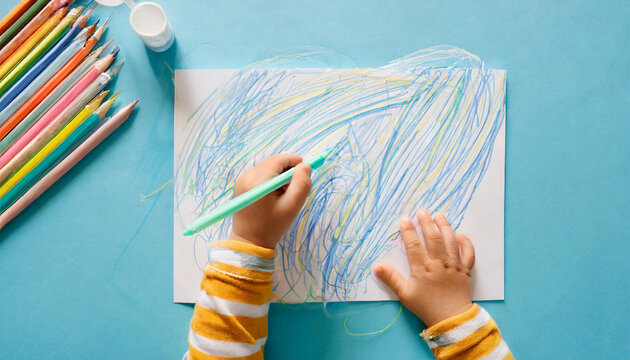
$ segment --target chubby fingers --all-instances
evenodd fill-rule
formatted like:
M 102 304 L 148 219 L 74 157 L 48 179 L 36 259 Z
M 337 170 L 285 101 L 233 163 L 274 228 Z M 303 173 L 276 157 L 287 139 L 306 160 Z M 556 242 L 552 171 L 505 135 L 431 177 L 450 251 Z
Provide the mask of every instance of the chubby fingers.
M 267 158 L 255 167 L 253 169 L 257 170 L 261 176 L 266 177 L 266 181 L 271 178 L 280 174 L 288 169 L 296 166 L 303 161 L 302 157 L 298 155 L 292 154 L 279 154 L 277 155 L 273 155 Z
M 292 154 L 282 154 L 278 155 L 274 155 L 267 158 L 257 165 L 237 178 L 234 190 L 234 195 L 239 195 L 254 188 L 255 187 L 276 176 L 283 172 L 288 168 L 293 167 L 302 162 L 302 157 Z
M 462 233 L 457 233 L 457 239 L 458 243 L 461 250 L 461 262 L 469 271 L 473 269 L 475 262 L 475 252 L 474 247 L 470 239 L 466 235 Z
M 400 232 L 406 251 L 410 266 L 411 267 L 419 265 L 424 265 L 428 258 L 427 250 L 418 237 L 416 230 L 410 219 L 404 218 L 400 220 Z
M 434 221 L 438 228 L 444 240 L 445 249 L 447 253 L 450 258 L 460 264 L 460 248 L 455 232 L 454 232 L 444 214 L 438 213 L 435 217 Z
M 298 213 L 304 204 L 309 194 L 311 187 L 311 175 L 312 169 L 307 163 L 299 163 L 295 169 L 292 179 L 283 195 L 278 200 L 277 207 L 278 205 L 279 210 L 289 215 L 294 216 Z
M 432 259 L 441 259 L 445 260 L 449 258 L 445 247 L 443 238 L 440 232 L 436 227 L 430 213 L 426 210 L 420 210 L 417 215 L 418 221 L 421 227 L 422 233 L 425 241 L 428 254 Z
M 407 281 L 398 270 L 397 270 L 392 266 L 388 264 L 383 263 L 379 263 L 373 267 L 373 273 L 382 281 L 400 298 L 400 295 L 405 286 Z

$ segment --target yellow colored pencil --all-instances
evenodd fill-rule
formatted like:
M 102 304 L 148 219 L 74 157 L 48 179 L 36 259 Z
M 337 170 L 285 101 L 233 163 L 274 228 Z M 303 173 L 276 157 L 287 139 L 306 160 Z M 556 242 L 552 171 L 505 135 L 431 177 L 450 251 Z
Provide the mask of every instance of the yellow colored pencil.
M 104 98 L 109 91 L 102 93 L 93 100 L 87 105 L 54 137 L 19 170 L 4 183 L 0 188 L 0 197 L 4 196 L 8 191 L 40 163 L 80 125 L 84 121 L 99 109 Z M 116 96 L 114 96 L 103 105 L 108 111 L 111 106 Z
M 46 21 L 4 62 L 0 66 L 0 79 L 2 78 L 12 69 L 54 28 L 65 15 L 67 8 L 62 8 L 53 15 Z
M 84 10 L 84 7 L 77 7 L 69 11 L 69 12 L 29 53 L 0 80 L 0 93 L 4 93 L 11 85 L 41 57 L 66 33 L 67 33 L 74 22 Z

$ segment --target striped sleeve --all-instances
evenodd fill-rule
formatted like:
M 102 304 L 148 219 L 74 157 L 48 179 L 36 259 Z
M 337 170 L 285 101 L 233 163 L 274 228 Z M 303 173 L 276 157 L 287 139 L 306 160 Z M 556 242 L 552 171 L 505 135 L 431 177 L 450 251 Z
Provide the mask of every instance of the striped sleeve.
M 219 359 L 246 360 L 263 358 L 263 350 L 267 337 L 267 315 L 272 294 L 272 284 L 271 275 L 274 268 L 274 250 L 232 240 L 215 242 L 212 244 L 209 263 L 205 269 L 198 300 L 195 307 L 188 338 L 189 346 L 188 359 L 214 360 Z
M 449 360 L 454 359 L 473 360 L 510 360 L 514 359 L 495 322 L 485 310 L 475 303 L 470 309 L 463 313 L 440 322 L 425 330 L 421 333 L 437 360 Z

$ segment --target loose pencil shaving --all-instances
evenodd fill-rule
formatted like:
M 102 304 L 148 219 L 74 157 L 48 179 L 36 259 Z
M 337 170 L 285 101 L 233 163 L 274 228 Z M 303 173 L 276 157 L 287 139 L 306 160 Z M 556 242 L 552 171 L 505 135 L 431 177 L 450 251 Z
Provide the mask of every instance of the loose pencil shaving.
M 133 110 L 139 101 L 139 99 L 120 110 L 118 113 L 108 120 L 92 134 L 63 160 L 44 176 L 2 213 L 0 215 L 0 231 L 9 222 L 19 214 L 75 165 L 97 146 L 124 122 L 128 119 Z

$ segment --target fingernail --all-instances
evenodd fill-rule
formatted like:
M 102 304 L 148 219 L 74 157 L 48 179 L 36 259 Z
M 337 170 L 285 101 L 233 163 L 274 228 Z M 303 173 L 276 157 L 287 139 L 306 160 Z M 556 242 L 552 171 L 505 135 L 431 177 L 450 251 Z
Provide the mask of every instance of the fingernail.
M 413 226 L 413 225 L 410 219 L 405 217 L 400 219 L 400 227 L 403 228 L 409 228 Z
M 375 276 L 379 276 L 381 273 L 381 269 L 378 265 L 378 264 L 373 267 L 372 268 L 372 272 Z

